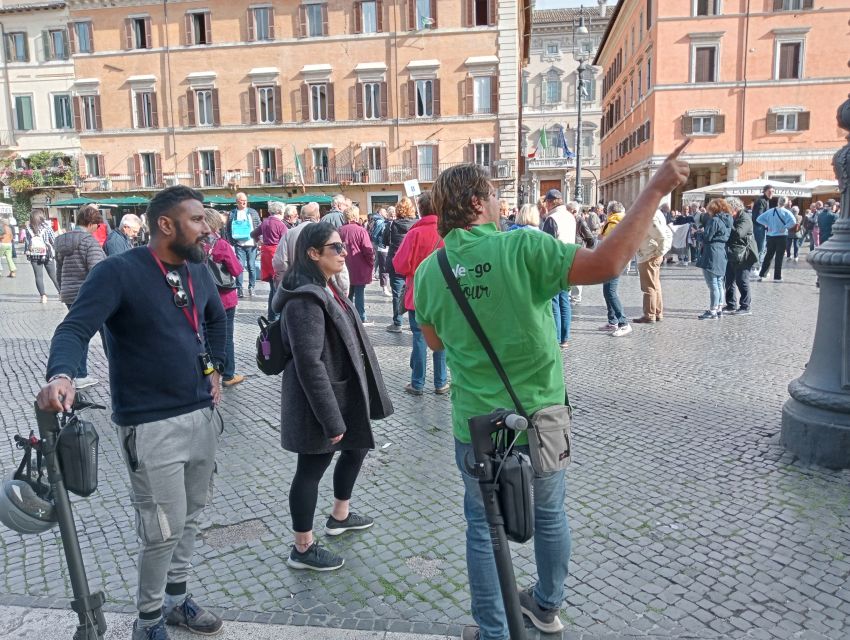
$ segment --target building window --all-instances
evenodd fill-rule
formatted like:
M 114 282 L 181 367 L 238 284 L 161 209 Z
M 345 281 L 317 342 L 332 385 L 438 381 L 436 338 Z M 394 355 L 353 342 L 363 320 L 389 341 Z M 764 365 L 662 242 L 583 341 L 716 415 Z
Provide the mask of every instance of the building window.
M 197 126 L 214 126 L 213 99 L 212 90 L 198 90 L 195 92 L 197 103 Z
M 422 145 L 416 147 L 417 165 L 417 171 L 418 179 L 422 181 L 433 181 L 438 173 L 437 167 L 434 166 L 434 146 L 430 145 Z
M 643 70 L 640 66 L 637 71 L 637 84 L 638 100 L 641 100 L 643 97 Z
M 493 82 L 493 78 L 489 76 L 478 76 L 473 79 L 473 113 L 478 114 L 488 114 L 493 113 L 492 96 Z
M 71 97 L 67 94 L 53 94 L 54 129 L 69 129 L 73 128 L 73 121 L 71 107 Z
M 715 126 L 714 116 L 699 116 L 692 118 L 693 128 L 692 134 L 714 134 Z
M 99 96 L 89 95 L 80 97 L 79 101 L 81 113 L 81 121 L 82 129 L 88 131 L 100 130 L 99 100 Z
M 377 82 L 363 83 L 363 115 L 365 119 L 380 119 L 382 116 L 380 107 L 381 105 L 381 95 L 380 93 L 381 83 Z
M 633 108 L 635 104 L 636 98 L 634 79 L 634 75 L 630 77 L 629 92 L 629 102 L 630 108 Z
M 639 37 L 639 42 L 643 42 L 644 26 L 644 14 L 642 10 L 639 17 L 638 29 Z
M 135 94 L 136 112 L 136 123 L 138 128 L 154 128 L 158 126 L 156 119 L 156 115 L 155 94 L 149 90 L 144 92 L 138 92 Z
M 44 53 L 45 61 L 56 60 L 66 60 L 70 57 L 66 31 L 63 28 L 58 30 L 51 30 L 44 32 Z
M 383 147 L 373 146 L 364 149 L 366 161 L 366 168 L 371 171 L 377 171 L 385 168 L 382 161 L 383 153 Z
M 32 95 L 14 96 L 15 110 L 15 128 L 19 131 L 29 131 L 34 129 L 32 102 Z
M 486 26 L 495 24 L 495 16 L 490 15 L 491 9 L 495 9 L 491 0 L 473 0 L 468 5 L 470 11 L 472 11 L 471 20 L 471 26 Z M 557 47 L 554 53 L 557 54 Z
M 312 148 L 314 178 L 313 182 L 321 184 L 325 184 L 330 182 L 330 177 L 329 154 L 327 148 Z
M 434 81 L 429 79 L 427 80 L 417 80 L 415 84 L 416 94 L 416 117 L 433 117 L 434 113 L 433 106 L 433 95 Z
M 363 1 L 359 3 L 360 19 L 360 33 L 377 33 L 378 29 L 377 2 L 373 1 Z
M 156 154 L 152 153 L 139 153 L 141 186 L 144 187 L 153 187 L 157 186 L 157 182 L 156 177 L 157 173 L 156 166 Z
M 544 81 L 544 103 L 550 105 L 560 103 L 562 92 L 560 76 L 554 71 L 548 73 Z
M 776 79 L 800 79 L 802 76 L 802 42 L 799 41 L 795 42 L 782 42 L 778 43 L 777 52 Z
M 651 58 L 648 58 L 646 65 L 646 89 L 648 94 L 651 87 L 651 79 L 652 63 Z
M 593 132 L 584 132 L 581 138 L 582 154 L 586 157 L 593 156 L 594 136 Z
M 207 12 L 195 12 L 186 14 L 187 32 L 187 44 L 192 45 L 205 45 L 211 43 L 211 31 L 210 14 Z
M 720 14 L 720 0 L 694 0 L 694 15 L 699 16 L 712 16 Z
M 718 48 L 715 44 L 708 46 L 698 46 L 693 48 L 693 83 L 709 83 L 717 81 L 717 56 Z
M 431 10 L 431 4 L 432 0 L 415 0 L 416 4 L 415 9 L 415 29 L 418 30 L 432 27 L 434 23 L 434 17 Z
M 528 104 L 528 97 L 529 93 L 528 80 L 527 76 L 524 73 L 521 80 L 521 102 L 524 106 Z
M 198 154 L 200 162 L 201 182 L 201 186 L 216 186 L 217 182 L 217 178 L 218 168 L 216 164 L 216 151 L 200 151 Z
M 84 21 L 82 22 L 75 22 L 72 27 L 76 53 L 93 53 L 93 34 L 91 22 Z
M 260 180 L 262 184 L 271 184 L 275 182 L 278 172 L 277 161 L 276 163 L 277 150 L 265 148 L 259 150 L 260 164 Z
M 685 114 L 682 120 L 682 132 L 686 135 L 710 135 L 725 133 L 725 116 L 721 115 L 707 114 L 695 114 L 693 115 Z M 649 134 L 648 127 L 645 126 L 643 138 L 648 140 Z
M 810 112 L 806 111 L 779 111 L 769 113 L 767 119 L 767 125 L 768 133 L 781 132 L 796 132 L 809 130 L 810 126 Z
M 813 0 L 773 0 L 773 7 L 774 11 L 796 11 L 808 9 L 813 9 Z
M 150 19 L 145 17 L 129 18 L 127 23 L 128 33 L 128 49 L 147 49 L 151 47 Z
M 309 84 L 310 96 L 310 121 L 328 121 L 328 97 L 326 84 Z
M 86 175 L 92 177 L 101 177 L 100 156 L 95 154 L 87 154 L 84 156 L 85 162 Z
M 307 21 L 307 35 L 310 37 L 319 37 L 325 35 L 324 28 L 324 21 L 323 16 L 326 9 L 324 4 L 311 4 L 305 6 Z
M 556 43 L 546 43 L 546 54 L 550 56 L 557 56 L 559 52 L 559 45 Z
M 474 163 L 481 166 L 489 167 L 491 163 L 491 143 L 477 143 L 473 145 Z
M 24 32 L 11 32 L 6 34 L 5 45 L 5 50 L 6 60 L 10 62 L 29 62 L 29 56 L 27 34 Z
M 253 7 L 251 11 L 253 23 L 253 40 L 260 41 L 274 40 L 273 11 L 271 7 Z
M 264 86 L 262 87 L 257 87 L 257 122 L 261 124 L 271 124 L 276 122 L 275 86 Z

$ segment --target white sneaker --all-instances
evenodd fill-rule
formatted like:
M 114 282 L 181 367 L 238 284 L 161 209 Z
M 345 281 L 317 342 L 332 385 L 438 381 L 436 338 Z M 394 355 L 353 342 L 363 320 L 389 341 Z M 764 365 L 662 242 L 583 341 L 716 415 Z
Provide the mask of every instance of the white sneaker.
M 388 297 L 392 297 L 392 292 L 389 287 L 384 287 L 382 290 L 383 295 Z
M 610 334 L 613 337 L 622 337 L 627 335 L 631 333 L 632 329 L 631 325 L 627 324 L 619 327 Z
M 88 376 L 80 378 L 76 378 L 74 381 L 76 389 L 81 389 L 93 386 L 99 383 L 98 379 Z

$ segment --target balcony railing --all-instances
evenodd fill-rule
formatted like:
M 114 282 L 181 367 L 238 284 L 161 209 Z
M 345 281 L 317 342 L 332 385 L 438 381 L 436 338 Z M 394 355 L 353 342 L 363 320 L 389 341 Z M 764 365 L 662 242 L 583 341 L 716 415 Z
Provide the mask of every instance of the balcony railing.
M 203 171 L 198 174 L 163 174 L 160 178 L 160 184 L 153 184 L 150 176 L 115 175 L 104 177 L 90 176 L 82 180 L 82 192 L 149 190 L 180 184 L 201 188 L 220 188 L 239 189 L 257 187 L 293 188 L 302 186 L 302 175 L 295 167 L 277 170 L 264 170 L 257 172 L 235 170 L 221 171 Z M 327 167 L 310 167 L 303 171 L 303 186 L 339 185 L 343 187 L 350 185 L 371 184 L 398 184 L 415 178 L 422 183 L 432 183 L 440 172 L 461 163 L 454 162 L 411 165 L 391 165 L 384 168 L 342 167 L 332 164 Z M 515 162 L 511 160 L 497 160 L 483 167 L 493 180 L 509 180 L 515 176 Z

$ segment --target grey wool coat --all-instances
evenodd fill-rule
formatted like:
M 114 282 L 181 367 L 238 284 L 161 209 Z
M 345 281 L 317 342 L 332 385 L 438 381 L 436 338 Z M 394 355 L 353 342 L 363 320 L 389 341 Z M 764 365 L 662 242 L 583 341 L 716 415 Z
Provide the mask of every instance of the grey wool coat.
M 375 448 L 370 419 L 381 419 L 393 414 L 393 408 L 385 387 L 376 355 L 352 304 L 344 295 L 339 294 L 347 309 L 342 308 L 327 290 L 317 285 L 303 285 L 294 290 L 279 289 L 273 301 L 273 309 L 281 313 L 281 329 L 284 347 L 291 357 L 282 374 L 281 419 L 281 442 L 284 449 L 297 453 L 318 454 L 347 449 Z M 345 435 L 339 443 L 332 445 L 328 440 L 341 434 Z

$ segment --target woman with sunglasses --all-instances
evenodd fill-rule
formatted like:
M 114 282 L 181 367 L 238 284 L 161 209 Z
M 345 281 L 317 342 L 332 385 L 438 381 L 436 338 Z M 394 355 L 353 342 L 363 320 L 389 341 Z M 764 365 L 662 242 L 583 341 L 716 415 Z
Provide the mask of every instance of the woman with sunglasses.
M 294 259 L 273 300 L 273 308 L 280 313 L 283 342 L 289 360 L 282 377 L 281 441 L 283 448 L 298 455 L 296 471 L 290 487 L 289 502 L 295 541 L 286 564 L 293 568 L 328 571 L 340 568 L 345 563 L 343 558 L 318 545 L 313 536 L 313 523 L 318 496 L 318 486 L 336 451 L 340 452 L 333 474 L 334 504 L 326 523 L 325 534 L 335 536 L 349 531 L 366 529 L 374 525 L 371 518 L 353 513 L 349 507 L 352 491 L 365 456 L 375 445 L 369 420 L 390 416 L 393 409 L 385 388 L 377 358 L 355 308 L 333 280 L 345 267 L 346 247 L 335 228 L 327 223 L 314 223 L 304 227 L 296 241 Z

